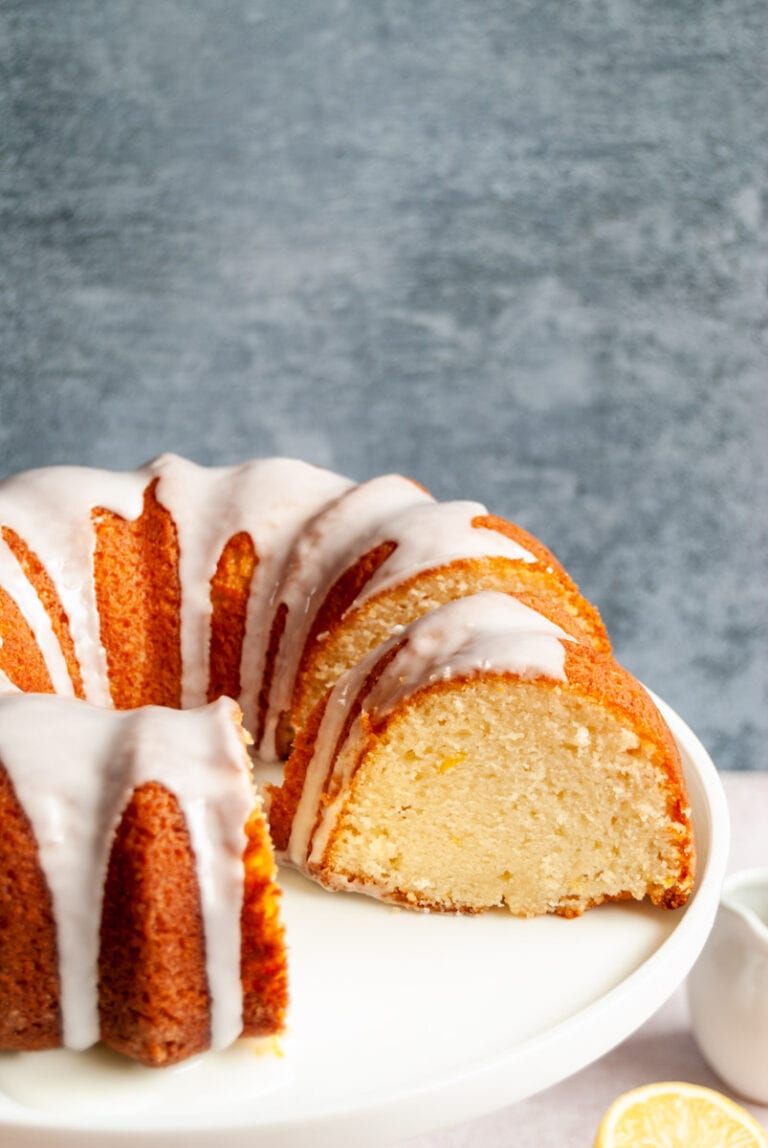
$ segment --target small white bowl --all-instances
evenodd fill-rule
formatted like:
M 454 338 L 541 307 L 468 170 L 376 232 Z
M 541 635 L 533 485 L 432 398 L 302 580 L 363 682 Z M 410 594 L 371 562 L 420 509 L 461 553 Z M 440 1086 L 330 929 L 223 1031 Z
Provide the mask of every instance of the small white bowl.
M 729 1085 L 746 1098 L 768 1105 L 768 867 L 741 871 L 728 878 L 724 884 L 715 924 L 709 939 L 688 980 L 688 993 L 693 1031 L 703 1055 L 715 1072 Z

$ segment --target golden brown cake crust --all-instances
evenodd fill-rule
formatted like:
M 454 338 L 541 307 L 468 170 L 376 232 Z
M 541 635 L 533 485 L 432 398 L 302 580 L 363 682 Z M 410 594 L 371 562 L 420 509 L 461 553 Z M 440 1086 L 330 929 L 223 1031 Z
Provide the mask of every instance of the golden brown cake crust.
M 318 611 L 307 636 L 296 677 L 290 715 L 281 715 L 280 724 L 285 727 L 287 718 L 294 729 L 299 729 L 307 715 L 307 705 L 303 696 L 307 677 L 312 675 L 319 659 L 322 659 L 324 637 L 338 627 L 357 597 L 397 547 L 397 542 L 389 540 L 382 543 L 361 556 L 350 566 L 341 573 L 328 592 Z M 291 749 L 287 736 L 282 735 L 280 748 L 284 751 Z
M 287 848 L 294 816 L 302 793 L 307 769 L 313 754 L 316 737 L 328 700 L 327 695 L 313 710 L 305 727 L 298 735 L 291 755 L 286 764 L 281 786 L 267 785 L 269 798 L 268 814 L 270 833 L 275 849 L 279 852 L 284 852 Z
M 472 521 L 472 526 L 479 529 L 487 529 L 501 534 L 518 544 L 534 556 L 535 563 L 554 575 L 565 585 L 574 590 L 578 588 L 555 556 L 540 540 L 518 525 L 497 515 L 487 514 L 476 516 Z
M 300 732 L 281 787 L 271 789 L 270 827 L 278 850 L 286 849 L 326 701 L 313 708 L 321 664 L 330 652 L 343 664 L 342 630 L 379 625 L 374 645 L 395 626 L 405 625 L 427 609 L 489 588 L 513 595 L 576 639 L 565 643 L 566 684 L 547 680 L 541 686 L 597 700 L 633 729 L 666 780 L 669 818 L 686 824 L 688 805 L 675 741 L 643 688 L 609 656 L 610 646 L 601 618 L 548 548 L 522 528 L 495 515 L 480 514 L 471 526 L 503 535 L 531 553 L 532 563 L 496 554 L 461 559 L 423 571 L 354 605 L 398 544 L 385 539 L 338 572 L 312 624 L 295 683 L 293 706 L 278 726 L 277 745 L 287 754 L 295 725 Z M 189 835 L 176 797 L 157 783 L 137 789 L 123 816 L 110 859 L 103 920 L 100 1007 L 104 1037 L 111 1045 L 149 1064 L 171 1063 L 208 1046 L 210 1010 L 199 894 Z M 93 508 L 95 594 L 113 704 L 121 709 L 150 704 L 179 708 L 182 700 L 180 543 L 172 512 L 158 499 L 159 477 L 144 487 L 142 513 L 131 521 L 103 507 Z M 11 956 L 0 961 L 0 995 L 18 1003 L 0 1021 L 0 1047 L 47 1047 L 61 1040 L 55 937 L 48 892 L 30 825 L 0 767 L 0 816 L 8 830 L 0 846 L 13 858 L 0 873 L 0 921 L 7 906 L 11 927 L 0 938 Z M 245 1034 L 277 1032 L 284 1023 L 287 996 L 284 942 L 269 838 L 258 810 L 247 824 L 241 958 Z M 207 699 L 241 694 L 240 666 L 251 590 L 262 559 L 250 534 L 241 530 L 224 544 L 209 585 L 211 616 Z M 12 597 L 0 586 L 0 669 L 24 691 L 53 692 L 53 685 L 33 632 Z M 40 597 L 62 651 L 77 697 L 83 697 L 83 679 L 68 621 L 52 579 L 28 544 L 7 526 L 1 532 Z M 351 705 L 336 751 L 358 717 L 363 731 L 357 765 L 398 714 L 376 722 L 364 712 L 365 698 L 387 664 L 380 659 Z M 257 743 L 261 742 L 267 720 L 271 680 L 286 622 L 285 604 L 261 622 L 271 627 L 255 717 Z M 43 948 L 31 979 L 20 931 L 23 924 L 9 884 L 11 866 L 25 893 L 20 902 L 34 901 Z M 695 858 L 689 827 L 680 882 L 656 898 L 669 907 L 684 903 L 691 886 Z M 325 799 L 334 797 L 332 764 L 325 781 Z M 456 679 L 428 687 L 433 694 L 461 683 Z M 567 915 L 577 911 L 566 905 L 555 910 Z M 376 612 L 393 611 L 382 623 Z M 509 674 L 496 676 L 505 688 Z
M 50 894 L 38 857 L 38 850 L 31 825 L 17 798 L 9 776 L 0 762 L 0 950 L 0 1050 L 37 1050 L 58 1047 L 61 1043 L 61 1018 L 59 1006 L 59 985 L 56 931 Z
M 0 589 L 0 669 L 17 688 L 25 692 L 54 693 L 53 686 L 44 659 L 36 641 L 32 630 L 13 599 L 1 586 Z
M 206 1049 L 210 1040 L 210 1000 L 206 976 L 205 945 L 194 856 L 185 820 L 173 794 L 153 781 L 136 790 L 122 818 L 113 845 L 106 882 L 101 937 L 99 1001 L 102 1040 L 115 1049 L 150 1066 L 170 1065 Z M 255 809 L 245 828 L 244 883 L 241 917 L 241 979 L 243 991 L 243 1035 L 258 1036 L 280 1032 L 284 1026 L 287 997 L 286 955 L 270 839 L 260 809 Z
M 646 690 L 630 673 L 613 658 L 596 654 L 577 643 L 565 643 L 565 670 L 570 687 L 621 714 L 630 720 L 640 738 L 645 739 L 653 753 L 654 760 L 669 776 L 674 785 L 685 793 L 685 784 L 679 751 L 672 733 Z
M 284 1026 L 288 997 L 288 987 L 284 932 L 279 912 L 280 891 L 276 883 L 271 841 L 264 817 L 260 810 L 253 814 L 246 827 L 247 842 L 244 858 L 245 873 L 243 906 L 241 918 L 241 977 L 243 988 L 243 1034 L 250 1036 L 260 1036 L 281 1032 Z
M 286 763 L 282 787 L 267 786 L 270 798 L 269 817 L 270 830 L 275 848 L 283 852 L 287 847 L 293 821 L 303 788 L 307 769 L 312 758 L 318 733 L 329 698 L 327 693 L 313 710 L 305 727 L 299 734 L 294 751 Z M 352 700 L 332 758 L 324 791 L 326 798 L 329 794 L 329 777 L 336 757 L 353 724 L 360 715 L 367 695 L 399 651 L 401 643 L 397 643 L 379 658 L 365 679 L 356 697 Z
M 152 781 L 136 789 L 124 813 L 114 839 L 104 891 L 99 968 L 99 1008 L 102 1040 L 113 1048 L 150 1066 L 168 1065 L 207 1048 L 210 1040 L 209 999 L 205 961 L 205 946 L 195 862 L 186 822 L 175 797 L 163 786 Z
M 548 574 L 553 574 L 560 585 L 553 591 L 561 600 L 564 609 L 578 620 L 581 631 L 587 636 L 589 643 L 606 654 L 611 651 L 611 643 L 599 612 L 595 606 L 580 593 L 578 586 L 550 550 L 538 539 L 516 524 L 495 515 L 487 515 L 475 518 L 472 525 L 496 531 L 518 543 L 534 555 L 537 565 Z
M 395 541 L 385 541 L 361 556 L 354 563 L 341 573 L 328 592 L 317 613 L 307 637 L 307 647 L 314 646 L 318 636 L 333 627 L 344 615 L 363 589 L 392 554 L 398 545 Z
M 680 753 L 671 731 L 644 687 L 612 657 L 593 656 L 577 643 L 566 643 L 566 670 L 571 688 L 599 702 L 632 725 L 644 749 L 649 753 L 658 770 L 666 774 L 667 811 L 670 821 L 687 828 L 680 844 L 682 863 L 678 884 L 666 891 L 659 902 L 668 908 L 676 908 L 685 903 L 692 891 L 696 868 L 695 847 L 690 818 L 690 808 Z
M 82 677 L 69 627 L 69 621 L 60 600 L 53 581 L 36 554 L 30 548 L 10 527 L 4 526 L 2 530 L 2 537 L 15 556 L 45 609 L 56 637 L 63 653 L 76 698 L 84 698 L 84 691 Z M 35 692 L 35 686 L 23 684 L 12 678 L 25 692 Z M 35 657 L 30 646 L 30 658 Z M 8 634 L 12 634 L 14 629 L 9 627 Z M 32 638 L 32 645 L 36 647 Z
M 229 539 L 222 552 L 211 585 L 211 600 L 212 608 L 207 701 L 213 701 L 222 696 L 238 698 L 241 690 L 240 669 L 243 644 L 245 636 L 248 601 L 252 581 L 259 561 L 252 538 L 247 532 L 241 532 Z
M 116 709 L 131 709 L 145 704 L 181 708 L 181 586 L 179 572 L 179 547 L 176 527 L 170 512 L 158 502 L 156 491 L 159 480 L 155 479 L 146 489 L 142 514 L 132 522 L 102 507 L 92 511 L 95 535 L 94 578 L 102 641 L 106 652 L 112 701 Z
M 533 607 L 561 625 L 566 632 L 606 653 L 610 651 L 610 643 L 598 612 L 579 592 L 574 584 L 540 562 L 530 563 L 497 556 L 457 559 L 447 565 L 423 571 L 392 588 L 383 590 L 344 614 L 323 608 L 323 628 L 313 627 L 313 639 L 307 642 L 297 670 L 289 726 L 290 730 L 300 730 L 308 719 L 311 710 L 325 690 L 353 661 L 338 651 L 344 636 L 353 632 L 364 636 L 369 629 L 376 636 L 360 645 L 354 661 L 387 637 L 395 625 L 407 625 L 428 610 L 462 597 L 488 590 L 500 591 L 523 601 L 537 600 Z M 290 749 L 290 738 L 285 738 L 282 747 L 286 755 Z M 326 668 L 333 664 L 340 672 L 329 675 Z

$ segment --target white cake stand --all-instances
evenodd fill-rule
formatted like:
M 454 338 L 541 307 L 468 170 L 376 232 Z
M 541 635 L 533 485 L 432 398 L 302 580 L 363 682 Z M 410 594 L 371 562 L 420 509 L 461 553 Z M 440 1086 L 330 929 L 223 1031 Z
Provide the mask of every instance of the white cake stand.
M 282 873 L 291 975 L 290 1029 L 277 1056 L 273 1045 L 242 1044 L 224 1055 L 206 1055 L 170 1071 L 147 1070 L 99 1050 L 83 1055 L 61 1052 L 0 1055 L 0 1142 L 4 1148 L 164 1148 L 307 1148 L 375 1146 L 471 1119 L 542 1090 L 594 1061 L 638 1028 L 682 982 L 704 944 L 714 919 L 727 858 L 729 831 L 725 799 L 715 768 L 701 744 L 678 716 L 656 698 L 675 735 L 684 761 L 697 837 L 698 875 L 696 892 L 686 909 L 674 913 L 631 904 L 604 906 L 575 920 L 551 918 L 516 920 L 501 912 L 472 917 L 417 914 L 390 908 L 356 895 L 330 895 L 291 872 Z

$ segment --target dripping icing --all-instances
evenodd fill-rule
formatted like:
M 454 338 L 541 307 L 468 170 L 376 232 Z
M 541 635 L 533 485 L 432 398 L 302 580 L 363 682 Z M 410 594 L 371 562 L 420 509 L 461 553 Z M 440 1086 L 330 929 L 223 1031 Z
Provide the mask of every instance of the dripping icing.
M 245 750 L 238 731 L 236 702 L 223 698 L 207 707 L 183 712 L 153 706 L 115 714 L 73 699 L 17 694 L 0 697 L 0 742 L 3 764 L 34 830 L 41 865 L 52 896 L 57 933 L 64 1046 L 84 1050 L 99 1039 L 97 991 L 100 923 L 104 884 L 113 836 L 134 790 L 149 780 L 163 784 L 176 798 L 187 823 L 198 878 L 206 951 L 206 970 L 211 1001 L 211 1047 L 224 1048 L 242 1032 L 242 990 L 240 978 L 240 915 L 243 897 L 245 826 L 255 802 Z
M 339 813 L 349 778 L 345 770 L 344 746 L 338 744 L 352 702 L 358 697 L 375 665 L 399 644 L 400 648 L 375 682 L 364 702 L 367 715 L 383 719 L 406 697 L 436 681 L 469 676 L 478 672 L 512 673 L 523 678 L 545 677 L 565 681 L 565 642 L 570 638 L 560 627 L 507 594 L 487 591 L 448 603 L 414 621 L 404 634 L 398 633 L 345 674 L 330 692 L 294 818 L 285 858 L 300 869 L 319 862 Z M 353 741 L 359 730 L 359 718 L 353 723 L 346 741 Z M 328 789 L 340 795 L 330 801 L 322 795 Z

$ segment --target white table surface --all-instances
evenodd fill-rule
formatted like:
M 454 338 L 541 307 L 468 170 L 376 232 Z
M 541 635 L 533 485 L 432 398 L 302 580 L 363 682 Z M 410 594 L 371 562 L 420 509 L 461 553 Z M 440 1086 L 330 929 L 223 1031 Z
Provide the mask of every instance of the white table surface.
M 685 989 L 681 988 L 658 1013 L 620 1046 L 589 1067 L 565 1081 L 521 1103 L 461 1126 L 402 1142 L 402 1148 L 486 1148 L 570 1148 L 590 1148 L 603 1113 L 616 1096 L 641 1084 L 664 1080 L 683 1080 L 716 1088 L 743 1104 L 768 1130 L 768 1107 L 746 1103 L 719 1080 L 704 1062 L 689 1028 Z M 732 838 L 728 872 L 756 865 L 768 865 L 768 773 L 726 772 L 721 774 L 732 820 Z

